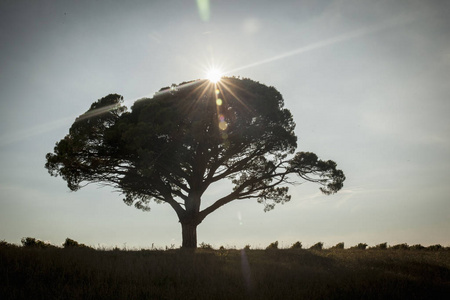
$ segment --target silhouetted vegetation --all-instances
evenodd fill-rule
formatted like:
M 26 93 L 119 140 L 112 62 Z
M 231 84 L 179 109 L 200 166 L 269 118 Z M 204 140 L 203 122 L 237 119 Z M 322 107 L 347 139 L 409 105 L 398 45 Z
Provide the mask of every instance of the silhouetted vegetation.
M 203 242 L 201 243 L 200 244 L 200 248 L 203 249 L 213 250 L 213 247 L 209 244 Z
M 426 248 L 429 250 L 436 251 L 437 251 L 442 249 L 443 247 L 439 244 L 435 244 L 437 245 L 432 245 Z
M 419 244 L 417 244 L 415 245 L 410 246 L 410 249 L 413 250 L 423 250 L 427 248 Z
M 391 246 L 390 249 L 397 250 L 409 250 L 409 246 L 405 243 L 401 244 L 399 244 Z
M 6 240 L 1 240 L 0 243 L 0 248 L 6 248 L 13 247 L 17 247 L 17 245 L 12 244 L 5 241 Z
M 372 248 L 370 249 L 385 250 L 387 249 L 387 244 L 386 242 L 384 243 L 379 244 Z
M 69 238 L 67 238 L 63 244 L 63 247 L 66 248 L 77 248 L 92 249 L 92 248 L 85 245 L 86 244 L 79 243 L 76 241 Z
M 323 248 L 323 242 L 319 242 L 315 244 L 308 249 L 312 250 L 322 250 Z
M 22 238 L 21 242 L 24 248 L 25 247 L 44 248 L 55 247 L 49 243 L 43 242 L 45 241 L 38 240 L 34 238 L 28 237 L 24 238 Z
M 365 250 L 366 249 L 368 245 L 364 243 L 359 243 L 359 244 L 350 248 L 351 249 Z
M 298 241 L 297 242 L 293 244 L 290 248 L 293 249 L 301 249 L 302 247 L 302 243 Z
M 330 249 L 335 250 L 341 249 L 340 250 L 344 249 L 344 243 L 342 242 L 337 244 Z
M 278 249 L 278 241 L 276 241 L 270 244 L 268 244 L 270 245 L 266 247 L 266 250 L 273 250 Z
M 72 240 L 63 247 L 43 247 L 37 240 L 26 239 L 22 247 L 0 241 L 0 294 L 2 299 L 208 299 L 444 299 L 450 294 L 450 252 L 448 248 L 433 246 L 418 250 L 402 247 L 390 247 L 381 251 L 371 248 L 365 250 L 355 249 L 342 250 L 340 246 L 325 250 L 321 242 L 310 248 L 322 251 L 305 250 L 300 248 L 279 250 L 277 242 L 271 244 L 276 251 L 227 249 L 213 250 L 208 247 L 194 251 L 179 250 L 121 250 L 117 248 L 110 250 L 89 250 Z
M 146 211 L 150 209 L 149 202 L 166 203 L 175 211 L 182 228 L 182 247 L 197 248 L 197 226 L 209 215 L 224 205 L 236 200 L 255 199 L 264 206 L 265 211 L 273 209 L 276 204 L 283 204 L 291 199 L 286 185 L 294 183 L 293 177 L 318 184 L 322 192 L 327 195 L 339 192 L 346 177 L 333 160 L 321 160 L 312 152 L 296 152 L 297 146 L 293 116 L 285 107 L 282 95 L 274 88 L 249 79 L 228 77 L 215 84 L 205 80 L 192 81 L 163 88 L 151 98 L 140 99 L 133 104 L 130 111 L 123 105 L 123 96 L 116 94 L 110 94 L 93 103 L 87 112 L 77 118 L 70 128 L 68 134 L 55 145 L 53 153 L 47 153 L 45 167 L 52 176 L 62 176 L 71 191 L 76 191 L 89 183 L 102 183 L 114 187 L 125 195 L 124 203 Z M 209 187 L 222 180 L 228 180 L 233 186 L 232 192 L 220 196 L 201 211 L 202 196 Z

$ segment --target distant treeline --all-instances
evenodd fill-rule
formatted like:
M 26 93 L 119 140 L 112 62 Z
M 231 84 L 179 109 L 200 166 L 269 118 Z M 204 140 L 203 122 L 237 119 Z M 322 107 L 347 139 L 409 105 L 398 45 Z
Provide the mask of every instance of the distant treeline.
M 307 248 L 303 248 L 302 242 L 298 241 L 286 248 L 279 248 L 278 240 L 274 242 L 269 244 L 265 249 L 268 250 L 291 249 L 325 250 L 384 250 L 390 249 L 395 250 L 419 250 L 438 251 L 440 250 L 449 251 L 450 247 L 445 247 L 438 244 L 427 246 L 422 246 L 421 244 L 409 245 L 405 243 L 393 245 L 389 245 L 385 242 L 369 248 L 366 243 L 362 243 L 346 248 L 343 242 L 341 242 L 329 248 L 323 248 L 324 242 L 319 242 Z M 45 241 L 30 237 L 26 237 L 21 239 L 22 247 L 43 248 L 61 248 L 61 246 L 57 246 Z M 121 249 L 116 246 L 115 248 L 109 249 L 102 247 L 95 248 L 76 241 L 67 237 L 65 241 L 62 245 L 63 248 L 81 248 L 95 250 L 129 250 L 124 247 Z M 171 250 L 175 249 L 175 245 L 172 244 L 170 247 L 166 246 L 165 248 L 156 248 L 152 245 L 151 249 L 138 249 L 141 250 Z M 0 243 L 0 247 L 20 247 L 20 246 L 1 240 Z M 199 248 L 201 249 L 214 250 L 212 245 L 205 243 L 200 243 Z M 251 245 L 245 245 L 244 250 L 251 250 Z M 227 250 L 225 247 L 221 246 L 217 250 Z M 232 247 L 228 249 L 236 249 L 236 247 Z M 260 250 L 262 249 L 254 248 L 256 250 Z

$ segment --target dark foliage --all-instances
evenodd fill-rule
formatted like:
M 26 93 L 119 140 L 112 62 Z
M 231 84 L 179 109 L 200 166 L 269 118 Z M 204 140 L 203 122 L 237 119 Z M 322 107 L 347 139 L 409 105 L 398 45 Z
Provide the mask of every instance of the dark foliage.
M 410 249 L 413 250 L 422 250 L 426 249 L 425 247 L 420 244 L 418 244 L 410 246 Z
M 17 245 L 12 244 L 5 241 L 6 240 L 1 240 L 0 243 L 0 248 L 6 248 L 17 247 Z
M 212 245 L 211 245 L 207 243 L 202 242 L 201 244 L 200 242 L 200 249 L 213 250 L 213 249 Z
M 339 243 L 332 247 L 331 249 L 335 250 L 339 250 L 340 248 L 340 250 L 344 249 L 344 242 L 340 242 L 342 243 Z
M 379 244 L 374 247 L 370 248 L 373 249 L 382 250 L 386 250 L 387 248 L 387 244 L 386 242 L 384 243 Z
M 92 249 L 91 247 L 84 245 L 86 244 L 79 243 L 76 241 L 69 238 L 66 238 L 65 242 L 63 243 L 63 247 L 66 248 L 79 248 L 88 249 Z
M 359 244 L 350 248 L 351 249 L 365 250 L 366 249 L 368 245 L 364 243 L 359 243 Z
M 315 250 L 322 250 L 323 248 L 323 242 L 319 242 L 315 244 L 308 249 Z
M 169 204 L 175 210 L 182 226 L 183 247 L 197 247 L 196 227 L 207 216 L 222 206 L 234 200 L 255 199 L 264 205 L 265 211 L 272 210 L 277 203 L 283 204 L 291 199 L 287 185 L 293 183 L 291 175 L 319 184 L 322 192 L 327 195 L 337 192 L 342 188 L 345 177 L 334 161 L 321 161 L 316 154 L 309 152 L 296 152 L 297 138 L 294 132 L 295 124 L 289 110 L 285 108 L 282 96 L 274 87 L 269 87 L 249 79 L 225 78 L 217 85 L 201 79 L 161 89 L 153 98 L 147 98 L 136 101 L 129 112 L 123 105 L 123 96 L 111 94 L 95 102 L 86 113 L 77 118 L 65 138 L 57 143 L 53 153 L 48 153 L 46 167 L 52 176 L 62 176 L 71 190 L 75 191 L 89 183 L 100 183 L 112 186 L 125 194 L 125 203 L 148 211 L 150 200 Z M 227 179 L 234 185 L 232 192 L 219 198 L 208 207 L 200 211 L 202 195 L 213 183 Z
M 399 244 L 391 246 L 390 249 L 397 250 L 409 250 L 409 246 L 405 243 L 401 244 Z
M 301 249 L 302 247 L 302 243 L 298 241 L 297 242 L 293 244 L 290 248 L 293 249 Z
M 45 248 L 56 247 L 48 243 L 46 243 L 40 240 L 34 239 L 36 238 L 27 237 L 21 239 L 21 244 L 22 242 L 23 247 L 28 247 L 41 248 Z
M 274 250 L 278 249 L 278 241 L 274 241 L 276 242 L 273 242 L 266 247 L 266 250 Z
M 439 244 L 435 244 L 437 245 L 432 245 L 426 248 L 429 250 L 436 251 L 443 249 L 443 247 Z

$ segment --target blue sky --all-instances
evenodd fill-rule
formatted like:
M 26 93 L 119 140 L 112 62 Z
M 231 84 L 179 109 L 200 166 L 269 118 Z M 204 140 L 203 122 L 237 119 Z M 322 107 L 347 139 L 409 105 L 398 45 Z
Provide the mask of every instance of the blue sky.
M 3 1 L 0 5 L 0 184 L 0 238 L 16 244 L 27 235 L 61 245 L 67 237 L 90 245 L 143 247 L 181 245 L 181 227 L 175 214 L 168 205 L 153 204 L 151 212 L 142 212 L 124 204 L 120 193 L 93 185 L 71 193 L 62 179 L 50 177 L 44 167 L 45 156 L 66 133 L 76 117 L 86 111 L 92 102 L 110 93 L 123 94 L 128 107 L 139 98 L 151 96 L 163 86 L 203 77 L 211 64 L 221 67 L 227 75 L 247 77 L 278 89 L 295 119 L 300 151 L 312 151 L 322 158 L 336 161 L 347 177 L 343 191 L 331 196 L 322 195 L 314 184 L 306 183 L 291 187 L 292 200 L 268 213 L 254 200 L 233 202 L 210 215 L 198 228 L 198 241 L 215 245 L 264 247 L 276 240 L 286 247 L 299 240 L 306 246 L 321 241 L 328 247 L 343 241 L 348 247 L 362 242 L 374 245 L 381 243 L 435 244 L 450 245 L 450 117 L 450 22 L 448 18 L 450 4 L 446 1 L 211 1 L 204 15 L 195 1 Z M 228 190 L 230 185 L 218 184 L 208 191 L 204 199 L 205 206 Z

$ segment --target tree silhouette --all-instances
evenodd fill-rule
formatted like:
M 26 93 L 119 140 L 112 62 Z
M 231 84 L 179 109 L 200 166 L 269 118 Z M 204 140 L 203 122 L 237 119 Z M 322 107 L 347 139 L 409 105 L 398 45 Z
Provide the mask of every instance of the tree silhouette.
M 162 89 L 151 98 L 146 98 L 136 101 L 129 112 L 123 104 L 123 97 L 116 94 L 109 95 L 92 104 L 88 111 L 76 119 L 69 132 L 54 148 L 54 153 L 47 153 L 46 167 L 52 176 L 62 176 L 71 190 L 75 191 L 88 183 L 100 183 L 112 186 L 125 194 L 124 203 L 148 211 L 150 200 L 169 204 L 176 212 L 182 227 L 182 247 L 193 248 L 197 246 L 196 228 L 206 217 L 220 207 L 234 200 L 255 198 L 259 203 L 263 203 L 265 211 L 273 209 L 276 203 L 283 203 L 290 200 L 287 185 L 294 183 L 288 176 L 294 174 L 307 181 L 318 183 L 325 194 L 335 193 L 342 188 L 345 177 L 342 171 L 337 169 L 335 161 L 320 161 L 315 153 L 305 152 L 294 153 L 297 147 L 297 138 L 294 133 L 295 124 L 289 110 L 285 109 L 282 95 L 273 87 L 268 87 L 251 79 L 225 78 L 215 84 L 205 80 L 187 82 Z M 201 207 L 202 194 L 214 183 L 226 179 L 230 180 L 233 185 L 233 190 L 205 208 Z

